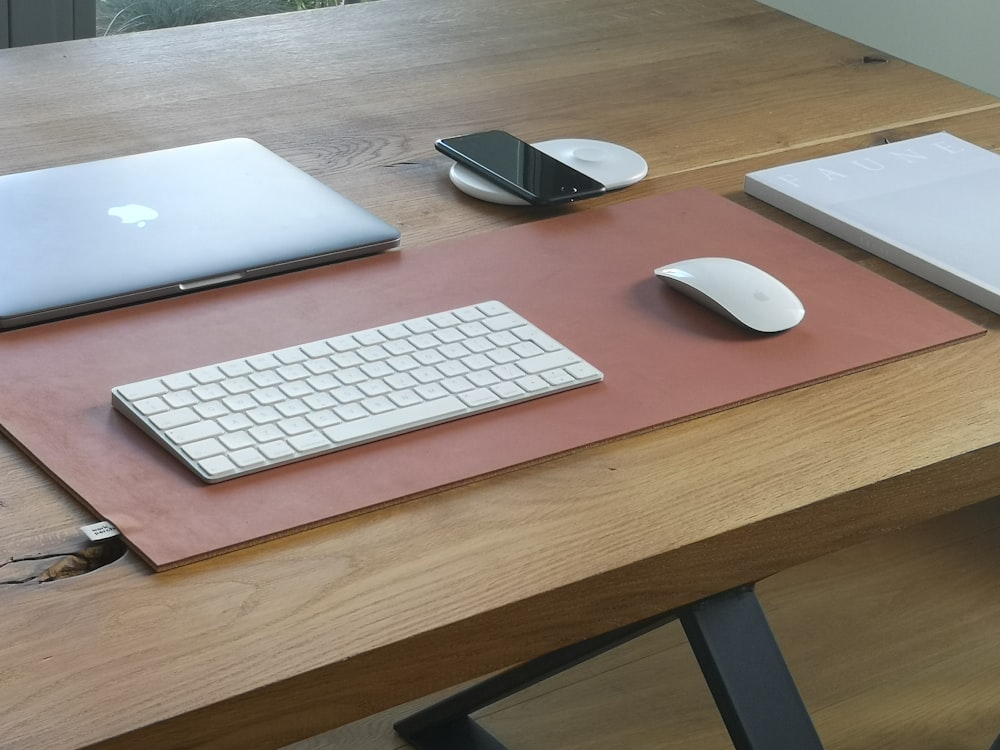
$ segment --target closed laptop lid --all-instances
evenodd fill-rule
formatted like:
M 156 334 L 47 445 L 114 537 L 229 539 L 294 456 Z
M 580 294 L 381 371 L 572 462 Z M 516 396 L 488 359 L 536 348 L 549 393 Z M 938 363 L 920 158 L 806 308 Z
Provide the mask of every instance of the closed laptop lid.
M 237 138 L 0 177 L 0 328 L 7 328 L 184 292 L 376 252 L 398 245 L 399 231 L 252 140 Z

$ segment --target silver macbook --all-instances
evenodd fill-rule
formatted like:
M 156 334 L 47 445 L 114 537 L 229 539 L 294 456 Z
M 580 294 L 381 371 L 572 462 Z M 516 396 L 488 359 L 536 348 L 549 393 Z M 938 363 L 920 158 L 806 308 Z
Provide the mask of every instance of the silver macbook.
M 252 140 L 238 138 L 0 177 L 0 329 L 12 328 L 379 252 L 399 245 L 399 231 Z

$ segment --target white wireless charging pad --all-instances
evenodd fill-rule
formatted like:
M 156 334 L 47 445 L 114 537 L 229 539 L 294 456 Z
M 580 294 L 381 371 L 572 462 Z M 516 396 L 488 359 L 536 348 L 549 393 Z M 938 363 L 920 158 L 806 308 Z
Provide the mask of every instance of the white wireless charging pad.
M 538 149 L 604 184 L 609 191 L 626 187 L 636 183 L 646 176 L 648 167 L 645 160 L 638 153 L 617 144 L 589 139 L 558 139 L 532 144 Z M 453 184 L 461 191 L 480 200 L 505 205 L 529 205 L 526 201 L 487 181 L 456 162 L 452 165 L 449 176 Z

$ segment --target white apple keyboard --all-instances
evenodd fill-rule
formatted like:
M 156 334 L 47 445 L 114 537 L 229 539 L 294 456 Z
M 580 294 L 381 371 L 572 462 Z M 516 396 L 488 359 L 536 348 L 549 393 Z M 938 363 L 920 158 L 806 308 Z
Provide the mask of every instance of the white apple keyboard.
M 486 302 L 120 386 L 112 389 L 112 405 L 208 483 L 221 481 L 604 380 L 601 372 L 497 300 Z

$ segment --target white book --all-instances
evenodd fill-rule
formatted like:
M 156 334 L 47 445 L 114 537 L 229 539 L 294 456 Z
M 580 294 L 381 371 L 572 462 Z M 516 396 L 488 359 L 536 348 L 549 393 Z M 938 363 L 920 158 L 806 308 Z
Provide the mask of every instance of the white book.
M 992 311 L 1000 314 L 1000 156 L 945 132 L 748 173 L 745 178 L 745 192 Z

